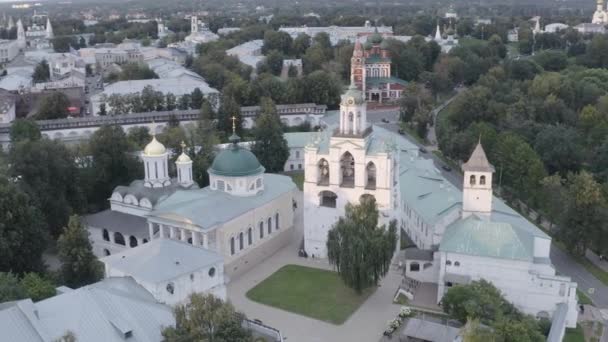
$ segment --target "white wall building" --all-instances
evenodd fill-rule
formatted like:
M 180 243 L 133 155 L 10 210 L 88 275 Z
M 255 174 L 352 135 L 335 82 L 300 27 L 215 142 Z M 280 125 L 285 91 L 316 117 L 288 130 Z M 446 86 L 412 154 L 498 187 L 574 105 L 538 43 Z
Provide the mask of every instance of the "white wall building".
M 0 40 L 0 62 L 4 63 L 12 61 L 18 55 L 19 51 L 19 46 L 17 41 L 13 40 Z
M 15 112 L 15 100 L 11 95 L 5 96 L 0 97 L 0 123 L 4 124 L 12 122 L 15 118 L 16 113 Z
M 236 46 L 230 49 L 226 50 L 226 55 L 237 57 L 241 63 L 251 66 L 255 70 L 257 67 L 258 63 L 262 62 L 265 58 L 262 53 L 263 41 L 262 39 L 257 39 Z
M 392 36 L 394 30 L 389 26 L 374 26 L 368 21 L 364 26 L 358 27 L 344 27 L 340 26 L 318 27 L 309 27 L 305 26 L 301 27 L 283 27 L 279 28 L 279 31 L 288 33 L 294 39 L 301 34 L 305 34 L 313 38 L 319 33 L 328 33 L 332 45 L 336 45 L 339 41 L 344 40 L 354 43 L 357 39 L 374 34 L 376 31 L 383 36 Z

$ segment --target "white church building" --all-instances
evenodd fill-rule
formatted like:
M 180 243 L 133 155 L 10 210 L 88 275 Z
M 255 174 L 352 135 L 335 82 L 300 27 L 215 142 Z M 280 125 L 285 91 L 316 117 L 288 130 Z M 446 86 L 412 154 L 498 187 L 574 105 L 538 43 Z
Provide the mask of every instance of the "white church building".
M 401 229 L 417 247 L 405 251 L 406 278 L 429 285 L 436 293 L 436 303 L 440 303 L 443 296 L 451 286 L 482 279 L 490 281 L 519 309 L 534 316 L 550 318 L 565 313 L 566 326 L 575 328 L 578 313 L 576 293 L 577 284 L 568 277 L 557 275 L 550 259 L 551 238 L 530 222 L 493 195 L 492 186 L 493 167 L 488 161 L 481 145 L 477 145 L 469 161 L 463 165 L 464 177 L 462 191 L 444 179 L 432 160 L 419 157 L 417 147 L 402 137 L 366 122 L 366 106 L 362 94 L 351 86 L 342 97 L 337 128 L 331 127 L 320 133 L 313 133 L 305 151 L 304 214 L 305 251 L 312 257 L 326 258 L 327 233 L 343 214 L 346 202 L 357 203 L 362 196 L 375 196 L 380 214 L 380 225 L 394 219 L 399 221 Z
M 211 185 L 202 189 L 193 181 L 192 160 L 184 151 L 176 160 L 177 178 L 170 178 L 168 168 L 169 152 L 154 136 L 143 152 L 145 179 L 133 181 L 130 185 L 116 187 L 110 199 L 110 209 L 84 217 L 95 254 L 105 263 L 106 276 L 131 276 L 161 302 L 172 304 L 182 301 L 192 292 L 209 292 L 225 299 L 225 284 L 231 278 L 243 273 L 290 242 L 294 224 L 294 212 L 293 205 L 296 187 L 290 177 L 274 174 L 267 174 L 253 153 L 238 144 L 239 138 L 233 134 L 230 146 L 217 154 L 208 171 Z

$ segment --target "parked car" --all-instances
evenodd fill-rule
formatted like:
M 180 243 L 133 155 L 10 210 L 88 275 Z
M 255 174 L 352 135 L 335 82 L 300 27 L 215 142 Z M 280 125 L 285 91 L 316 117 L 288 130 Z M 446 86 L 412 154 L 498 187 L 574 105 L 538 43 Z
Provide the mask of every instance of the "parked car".
M 424 147 L 420 147 L 419 150 L 421 153 L 427 153 L 428 152 Z
M 442 164 L 442 169 L 446 171 L 447 172 L 451 172 L 452 170 L 453 169 L 449 166 L 444 164 L 443 166 Z
M 384 123 L 389 123 L 389 120 L 385 119 L 387 118 L 383 118 L 380 120 Z
M 404 135 L 404 133 L 403 129 L 398 129 L 398 133 L 401 135 Z

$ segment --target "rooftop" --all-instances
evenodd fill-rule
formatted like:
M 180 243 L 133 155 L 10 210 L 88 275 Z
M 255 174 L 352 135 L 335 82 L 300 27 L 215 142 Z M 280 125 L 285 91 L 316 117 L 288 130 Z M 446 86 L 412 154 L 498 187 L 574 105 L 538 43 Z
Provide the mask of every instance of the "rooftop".
M 188 243 L 171 239 L 160 238 L 151 240 L 151 241 L 136 248 L 130 248 L 116 254 L 102 258 L 101 261 L 113 269 L 116 269 L 130 275 L 135 279 L 151 283 L 153 284 L 170 280 L 216 264 L 223 260 L 221 256 L 215 252 L 202 248 L 194 246 Z
M 199 88 L 204 94 L 218 94 L 219 92 L 215 89 L 209 86 L 203 79 L 187 75 L 183 75 L 178 77 L 172 78 L 138 80 L 118 81 L 107 86 L 102 93 L 93 96 L 93 98 L 99 98 L 103 95 L 109 96 L 113 94 L 125 95 L 140 92 L 147 86 L 151 86 L 154 90 L 166 93 L 172 93 L 177 96 L 193 93 L 192 92 L 195 88 Z
M 94 227 L 100 229 L 107 229 L 115 232 L 119 232 L 128 236 L 135 236 L 139 238 L 144 238 L 149 239 L 148 225 L 146 218 L 117 211 L 113 211 L 110 209 L 106 209 L 106 210 L 93 214 L 85 216 L 83 220 L 86 225 L 90 227 Z

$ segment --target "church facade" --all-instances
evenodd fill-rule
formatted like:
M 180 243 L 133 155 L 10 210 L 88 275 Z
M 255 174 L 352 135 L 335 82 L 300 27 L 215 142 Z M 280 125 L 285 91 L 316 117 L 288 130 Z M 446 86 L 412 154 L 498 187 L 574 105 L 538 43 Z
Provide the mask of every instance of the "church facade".
M 449 183 L 436 168 L 432 159 L 420 158 L 418 147 L 397 134 L 366 124 L 366 104 L 362 92 L 353 85 L 341 99 L 338 127 L 332 126 L 320 133 L 313 133 L 305 151 L 304 209 L 305 249 L 309 256 L 325 258 L 327 254 L 326 244 L 328 232 L 343 214 L 345 203 L 358 203 L 361 196 L 374 196 L 378 204 L 380 225 L 393 219 L 398 220 L 401 231 L 416 246 L 405 250 L 404 268 L 406 280 L 430 287 L 436 294 L 436 303 L 440 303 L 443 296 L 450 287 L 482 279 L 490 281 L 515 305 L 524 312 L 539 317 L 551 318 L 563 314 L 567 327 L 575 327 L 578 311 L 576 293 L 577 284 L 568 277 L 557 275 L 550 258 L 551 238 L 533 224 L 493 195 L 492 182 L 494 167 L 488 162 L 481 143 L 477 145 L 468 162 L 463 165 L 464 176 L 462 190 Z M 409 296 L 416 298 L 416 288 L 407 288 Z
M 364 45 L 358 40 L 356 41 L 351 62 L 351 77 L 354 78 L 354 84 L 363 94 L 366 101 L 373 102 L 393 102 L 399 99 L 407 84 L 407 82 L 396 77 L 392 76 L 392 64 L 387 42 L 377 31 L 368 37 Z
M 608 24 L 608 12 L 605 5 L 604 0 L 597 0 L 596 6 L 596 10 L 593 15 L 592 20 L 592 24 L 599 24 L 604 25 Z
M 246 271 L 287 244 L 291 239 L 294 223 L 294 212 L 293 205 L 296 187 L 290 177 L 266 173 L 253 153 L 238 144 L 239 138 L 233 134 L 230 146 L 218 153 L 209 169 L 210 185 L 202 189 L 193 181 L 192 160 L 183 150 L 176 161 L 176 178 L 170 177 L 168 172 L 169 152 L 154 136 L 143 152 L 145 179 L 133 181 L 129 186 L 116 186 L 110 199 L 110 209 L 85 217 L 85 223 L 90 234 L 94 253 L 103 260 L 114 261 L 106 264 L 106 272 L 111 275 L 129 275 L 130 265 L 116 264 L 125 256 L 131 256 L 132 260 L 149 258 L 157 260 L 160 247 L 151 249 L 150 244 L 164 246 L 168 251 L 179 249 L 179 245 L 158 242 L 157 240 L 179 241 L 184 250 L 200 249 L 204 252 L 190 252 L 196 255 L 201 254 L 199 263 L 190 267 L 199 273 L 209 272 L 209 266 L 214 268 L 213 273 L 229 279 Z M 170 282 L 177 284 L 178 275 L 170 274 L 157 283 L 148 280 L 146 286 L 166 288 Z M 213 281 L 206 283 L 213 288 L 217 288 L 217 282 Z M 220 288 L 213 293 L 226 294 Z M 178 287 L 173 284 L 172 291 L 178 292 Z M 121 258 L 111 258 L 119 254 Z

